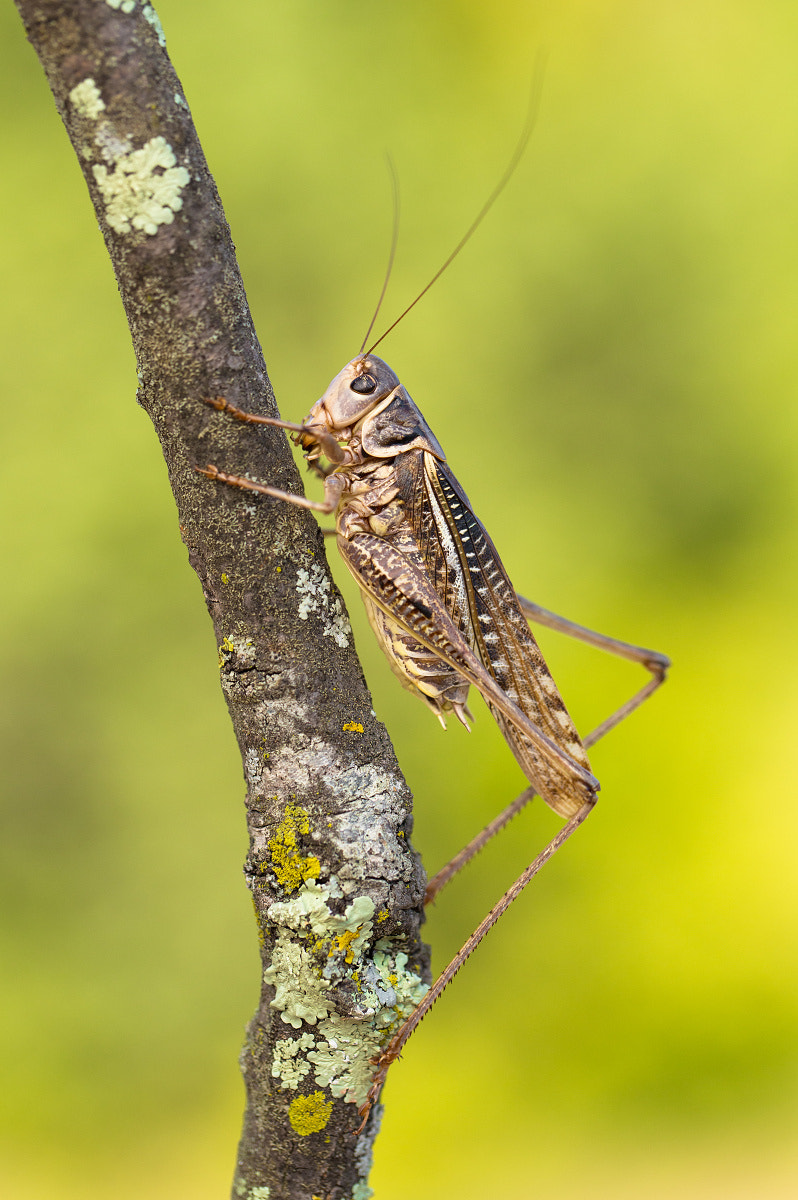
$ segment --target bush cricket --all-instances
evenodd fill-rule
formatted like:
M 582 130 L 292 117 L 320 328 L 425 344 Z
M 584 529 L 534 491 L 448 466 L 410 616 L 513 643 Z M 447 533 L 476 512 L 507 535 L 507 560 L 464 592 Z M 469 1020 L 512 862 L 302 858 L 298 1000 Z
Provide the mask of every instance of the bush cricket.
M 517 594 L 486 531 L 449 466 L 441 446 L 398 376 L 372 352 L 435 282 L 473 234 L 509 180 L 529 139 L 534 120 L 532 116 L 501 180 L 452 254 L 400 317 L 366 350 L 388 283 L 396 245 L 396 220 L 389 264 L 380 299 L 360 350 L 332 381 L 301 424 L 251 414 L 220 398 L 207 401 L 214 408 L 248 424 L 276 426 L 292 432 L 312 471 L 324 480 L 324 499 L 318 502 L 209 466 L 196 469 L 211 480 L 334 516 L 338 549 L 358 585 L 372 629 L 401 683 L 423 700 L 442 723 L 452 714 L 468 728 L 467 698 L 471 685 L 481 693 L 530 786 L 427 884 L 425 904 L 536 794 L 566 822 L 493 908 L 374 1061 L 374 1083 L 360 1112 L 364 1125 L 391 1063 L 449 982 L 504 911 L 593 809 L 599 787 L 585 751 L 661 686 L 670 663 L 664 655 L 605 636 L 564 619 Z M 531 620 L 643 665 L 652 675 L 648 682 L 585 738 L 580 739 L 527 622 Z

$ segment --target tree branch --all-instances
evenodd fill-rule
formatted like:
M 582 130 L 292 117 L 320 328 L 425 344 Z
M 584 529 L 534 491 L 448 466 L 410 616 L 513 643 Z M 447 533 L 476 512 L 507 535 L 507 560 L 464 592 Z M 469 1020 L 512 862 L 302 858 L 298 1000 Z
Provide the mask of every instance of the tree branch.
M 320 533 L 311 515 L 281 502 L 236 493 L 201 478 L 194 469 L 210 461 L 297 493 L 302 487 L 283 432 L 267 429 L 257 434 L 207 407 L 202 399 L 222 394 L 244 409 L 276 416 L 273 394 L 249 313 L 225 218 L 154 10 L 130 0 L 16 0 L 30 40 L 38 53 L 86 180 L 113 265 L 132 334 L 140 378 L 139 400 L 156 426 L 178 507 L 181 531 L 215 626 L 223 688 L 244 762 L 250 847 L 245 869 L 258 920 L 264 970 L 260 1005 L 250 1025 L 242 1059 L 248 1102 L 232 1195 L 273 1200 L 364 1198 L 378 1107 L 359 1139 L 352 1134 L 372 1070 L 369 1060 L 424 990 L 429 968 L 419 937 L 424 879 L 410 843 L 411 799 L 384 729 L 375 719 L 341 599 L 328 572 Z

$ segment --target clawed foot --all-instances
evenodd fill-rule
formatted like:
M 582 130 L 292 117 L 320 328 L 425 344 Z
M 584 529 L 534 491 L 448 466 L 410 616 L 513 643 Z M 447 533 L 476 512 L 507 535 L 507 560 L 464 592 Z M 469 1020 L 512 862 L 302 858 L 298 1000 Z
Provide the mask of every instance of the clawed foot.
M 210 407 L 219 412 L 224 412 L 233 417 L 246 423 L 264 423 L 269 419 L 248 412 L 235 405 L 222 396 L 210 397 L 202 397 L 203 402 Z
M 195 466 L 195 471 L 205 477 L 212 480 L 220 480 L 221 473 L 217 467 L 212 464 L 208 464 L 208 466 L 204 467 Z
M 387 1073 L 391 1063 L 395 1061 L 398 1056 L 387 1051 L 371 1060 L 372 1064 L 377 1068 L 375 1073 L 365 1101 L 358 1111 L 362 1119 L 360 1124 L 355 1131 L 356 1136 L 362 1132 L 368 1120 L 372 1108 L 378 1097 L 387 1077 Z

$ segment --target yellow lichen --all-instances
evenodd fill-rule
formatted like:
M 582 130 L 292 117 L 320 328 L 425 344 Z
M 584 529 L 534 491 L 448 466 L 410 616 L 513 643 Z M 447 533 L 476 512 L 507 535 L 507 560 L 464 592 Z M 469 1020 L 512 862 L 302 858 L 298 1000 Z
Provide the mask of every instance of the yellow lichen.
M 317 1091 L 307 1096 L 301 1095 L 296 1097 L 290 1104 L 288 1112 L 289 1122 L 296 1133 L 300 1136 L 307 1136 L 323 1129 L 328 1123 L 333 1107 L 333 1100 L 326 1101 L 322 1091 Z
M 363 724 L 356 722 L 348 722 L 343 725 L 343 731 L 362 733 L 364 730 Z
M 350 964 L 355 956 L 351 944 L 359 937 L 361 930 L 361 926 L 353 930 L 347 930 L 333 938 L 340 951 L 345 951 L 345 961 Z
M 272 866 L 277 882 L 288 891 L 295 891 L 306 881 L 317 878 L 320 873 L 320 862 L 316 856 L 302 856 L 297 846 L 298 836 L 309 834 L 309 821 L 307 813 L 297 805 L 289 803 L 286 808 L 283 819 L 277 828 L 274 838 L 270 840 L 269 845 Z

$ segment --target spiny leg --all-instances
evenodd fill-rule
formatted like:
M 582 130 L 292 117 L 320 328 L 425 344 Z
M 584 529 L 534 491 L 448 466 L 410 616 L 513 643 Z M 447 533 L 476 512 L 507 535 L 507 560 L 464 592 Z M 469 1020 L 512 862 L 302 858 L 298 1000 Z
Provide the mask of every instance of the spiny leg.
M 539 756 L 540 777 L 575 800 L 571 811 L 576 811 L 583 801 L 598 791 L 599 784 L 588 768 L 575 760 L 504 692 L 473 651 L 455 624 L 426 572 L 419 564 L 384 540 L 369 533 L 357 533 L 352 537 L 338 539 L 341 555 L 364 594 L 415 639 L 480 691 L 484 699 L 533 744 Z
M 323 454 L 331 463 L 340 464 L 345 461 L 347 455 L 334 436 L 324 429 L 286 421 L 281 418 L 274 418 L 251 413 L 238 407 L 223 397 L 205 398 L 205 403 L 216 410 L 222 412 L 243 423 L 280 428 L 299 434 L 307 434 L 318 444 Z
M 495 836 L 538 794 L 531 785 L 523 792 L 506 808 L 476 835 L 471 841 L 427 882 L 424 899 L 425 906 L 431 903 L 451 879 Z
M 665 680 L 671 663 L 669 658 L 661 653 L 604 635 L 563 617 L 538 605 L 518 594 L 519 604 L 527 619 L 643 666 L 651 673 L 652 679 L 597 727 L 589 736 L 591 740 L 585 739 L 586 746 L 594 743 L 622 721 L 648 698 Z
M 222 472 L 211 463 L 205 468 L 195 467 L 196 472 L 215 482 L 219 482 L 242 490 L 249 491 L 283 500 L 295 506 L 328 514 L 334 512 L 337 507 L 341 489 L 340 486 L 331 487 L 336 477 L 329 477 L 325 484 L 325 494 L 327 498 L 322 502 L 315 502 L 305 497 L 290 493 L 240 476 L 232 475 Z
M 264 425 L 287 429 L 297 432 L 306 432 L 306 426 L 286 421 L 280 418 L 274 418 L 252 413 L 242 409 L 222 396 L 205 398 L 204 402 L 219 412 L 223 412 L 244 423 Z
M 523 612 L 528 619 L 644 666 L 652 673 L 653 678 L 586 736 L 582 741 L 586 748 L 591 747 L 645 701 L 664 681 L 671 662 L 666 656 L 654 651 L 615 639 L 587 628 L 560 616 L 518 595 L 518 599 Z M 534 788 L 527 788 L 428 881 L 425 893 L 425 904 L 432 902 L 447 883 L 535 797 Z
M 410 1015 L 400 1027 L 373 1063 L 377 1068 L 365 1104 L 358 1110 L 363 1119 L 360 1129 L 365 1125 L 369 1112 L 383 1085 L 390 1065 L 399 1057 L 406 1042 L 460 969 L 491 929 L 533 878 L 587 817 L 595 804 L 595 797 L 584 805 L 558 832 L 505 893 L 464 944 Z

